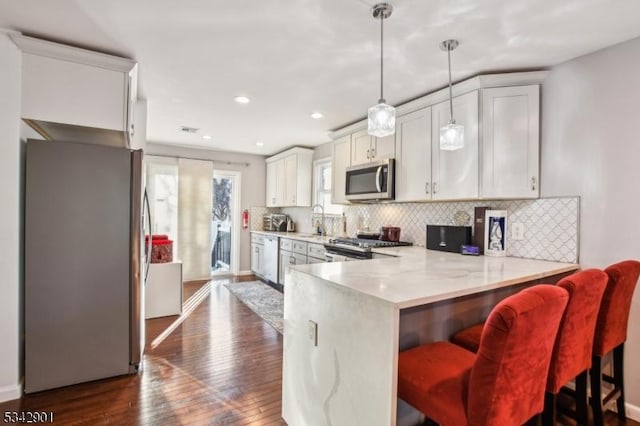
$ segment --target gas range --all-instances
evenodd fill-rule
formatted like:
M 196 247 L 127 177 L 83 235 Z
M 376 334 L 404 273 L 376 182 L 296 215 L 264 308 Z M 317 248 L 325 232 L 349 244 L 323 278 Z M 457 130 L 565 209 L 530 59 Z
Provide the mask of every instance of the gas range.
M 341 255 L 349 258 L 362 259 L 372 259 L 372 254 L 371 252 L 373 248 L 393 247 L 402 246 L 410 246 L 413 244 L 409 242 L 396 242 L 357 238 L 335 238 L 328 241 L 330 242 L 324 245 L 327 253 Z

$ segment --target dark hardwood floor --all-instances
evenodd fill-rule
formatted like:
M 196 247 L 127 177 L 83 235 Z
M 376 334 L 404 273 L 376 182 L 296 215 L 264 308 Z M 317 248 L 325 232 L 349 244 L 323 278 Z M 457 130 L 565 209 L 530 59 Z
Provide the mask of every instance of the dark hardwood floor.
M 21 399 L 0 404 L 0 412 L 20 410 L 53 411 L 55 424 L 176 425 L 220 424 L 237 425 L 285 425 L 281 411 L 282 336 L 239 301 L 221 284 L 229 279 L 217 279 L 211 282 L 187 283 L 184 291 L 192 297 L 186 302 L 184 320 L 176 326 L 177 317 L 160 318 L 147 321 L 147 349 L 144 359 L 144 370 L 141 374 L 103 380 L 27 395 Z M 175 328 L 169 335 L 162 333 L 169 327 Z
M 147 343 L 143 373 L 133 376 L 124 376 L 27 395 L 21 399 L 0 404 L 0 412 L 22 410 L 53 411 L 55 424 L 173 425 L 286 425 L 281 416 L 282 336 L 234 297 L 223 285 L 230 278 L 184 283 L 185 302 L 183 316 L 147 320 Z M 607 425 L 622 425 L 610 411 L 607 415 Z M 638 422 L 628 421 L 626 426 L 640 426 Z M 560 421 L 561 425 L 572 425 L 571 421 Z M 241 280 L 251 280 L 255 277 L 245 277 Z

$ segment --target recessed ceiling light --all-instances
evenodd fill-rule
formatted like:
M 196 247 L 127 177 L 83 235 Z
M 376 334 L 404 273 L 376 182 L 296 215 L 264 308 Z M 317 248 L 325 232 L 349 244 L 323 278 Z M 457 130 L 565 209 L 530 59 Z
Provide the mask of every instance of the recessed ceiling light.
M 264 143 L 260 141 L 259 141 L 255 143 L 257 144 L 256 145 L 260 147 L 264 146 Z
M 324 115 L 322 113 L 318 112 L 314 112 L 311 114 L 311 118 L 316 119 L 320 119 L 324 117 Z
M 206 140 L 211 140 L 212 138 L 212 136 L 208 135 L 203 135 L 202 138 Z
M 251 102 L 251 100 L 249 97 L 245 96 L 236 96 L 235 98 L 234 96 L 234 101 L 241 104 L 247 104 Z

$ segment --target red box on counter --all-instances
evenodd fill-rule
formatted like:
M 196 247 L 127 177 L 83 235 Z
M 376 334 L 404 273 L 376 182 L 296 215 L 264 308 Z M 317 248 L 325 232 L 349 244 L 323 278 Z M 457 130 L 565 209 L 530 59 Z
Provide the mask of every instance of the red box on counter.
M 168 239 L 168 235 L 151 235 L 151 242 L 152 243 L 151 250 L 151 263 L 167 263 L 173 261 L 173 241 Z M 149 236 L 145 236 L 145 240 L 148 241 Z

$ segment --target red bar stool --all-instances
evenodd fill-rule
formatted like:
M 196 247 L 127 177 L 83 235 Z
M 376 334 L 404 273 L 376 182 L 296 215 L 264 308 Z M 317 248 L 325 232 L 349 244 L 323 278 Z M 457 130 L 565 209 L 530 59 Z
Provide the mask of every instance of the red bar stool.
M 640 262 L 629 260 L 612 265 L 605 269 L 609 279 L 602 301 L 597 321 L 593 349 L 592 367 L 589 372 L 591 380 L 591 400 L 595 425 L 600 426 L 604 424 L 603 417 L 603 406 L 615 399 L 619 418 L 626 422 L 623 373 L 624 351 L 631 300 L 640 275 Z M 602 358 L 613 351 L 613 377 L 602 373 Z M 613 385 L 613 389 L 602 399 L 602 380 Z
M 608 276 L 602 271 L 595 269 L 589 269 L 572 274 L 559 281 L 556 285 L 568 291 L 569 299 L 557 336 L 548 374 L 545 398 L 545 405 L 542 421 L 542 425 L 555 425 L 556 413 L 556 398 L 561 389 L 575 378 L 576 384 L 575 396 L 576 402 L 576 412 L 572 413 L 576 419 L 578 425 L 587 425 L 588 419 L 587 375 L 592 362 L 592 350 L 596 325 L 599 309 L 608 280 Z M 478 324 L 455 334 L 451 339 L 454 343 L 473 351 L 476 347 L 484 324 Z
M 398 361 L 398 396 L 430 418 L 443 426 L 486 425 L 521 425 L 543 410 L 546 379 L 557 330 L 568 300 L 568 292 L 560 287 L 548 285 L 538 285 L 526 289 L 501 301 L 491 312 L 482 335 L 477 355 L 451 343 L 439 342 L 424 345 L 401 352 Z

